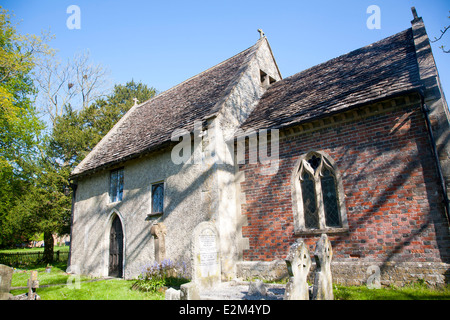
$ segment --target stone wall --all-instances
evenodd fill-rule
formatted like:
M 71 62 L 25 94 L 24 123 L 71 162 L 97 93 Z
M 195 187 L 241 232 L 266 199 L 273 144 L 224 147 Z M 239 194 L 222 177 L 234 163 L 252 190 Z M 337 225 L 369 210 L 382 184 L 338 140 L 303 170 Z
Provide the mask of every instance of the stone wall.
M 388 286 L 392 285 L 399 286 L 415 283 L 421 279 L 429 286 L 441 286 L 450 283 L 450 264 L 435 262 L 398 262 L 372 263 L 360 261 L 355 259 L 355 261 L 339 262 L 332 262 L 331 267 L 333 283 L 345 285 L 366 285 L 369 278 L 372 272 L 368 272 L 369 267 L 375 266 L 379 267 L 380 273 L 380 282 L 382 286 Z M 256 278 L 270 281 L 287 279 L 288 273 L 285 261 L 281 260 L 276 260 L 269 262 L 240 262 L 237 266 L 237 273 L 238 277 L 246 280 L 256 279 Z M 309 283 L 313 283 L 315 264 L 313 261 L 308 279 Z
M 90 274 L 98 276 L 106 276 L 108 272 L 109 256 L 109 234 L 113 217 L 117 214 L 121 220 L 124 234 L 124 278 L 132 278 L 138 275 L 142 266 L 153 263 L 156 259 L 155 252 L 155 239 L 151 232 L 151 228 L 154 224 L 163 222 L 166 228 L 165 243 L 165 256 L 175 262 L 185 262 L 189 267 L 190 257 L 189 253 L 191 233 L 197 224 L 209 218 L 207 210 L 202 201 L 202 186 L 206 181 L 207 175 L 202 175 L 203 170 L 200 164 L 176 165 L 171 161 L 169 150 L 163 150 L 149 157 L 127 162 L 124 166 L 124 189 L 122 202 L 109 203 L 109 170 L 89 176 L 79 181 L 76 197 L 72 235 L 72 251 L 71 264 L 78 266 L 81 274 Z M 148 216 L 151 212 L 151 184 L 164 181 L 164 214 L 159 216 Z

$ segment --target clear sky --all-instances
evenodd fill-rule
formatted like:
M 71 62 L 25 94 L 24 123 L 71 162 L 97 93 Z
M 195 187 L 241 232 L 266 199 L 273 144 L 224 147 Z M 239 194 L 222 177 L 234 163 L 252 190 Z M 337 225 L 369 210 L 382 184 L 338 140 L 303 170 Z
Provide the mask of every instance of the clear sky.
M 123 84 L 132 79 L 140 81 L 162 92 L 253 45 L 259 39 L 258 28 L 263 29 L 269 41 L 283 77 L 287 77 L 317 64 L 359 48 L 409 28 L 412 18 L 411 7 L 415 6 L 419 16 L 423 17 L 430 40 L 441 34 L 439 30 L 450 24 L 450 0 L 444 0 L 320 0 L 272 1 L 258 0 L 194 1 L 92 0 L 0 0 L 0 5 L 14 13 L 21 33 L 39 34 L 43 30 L 49 30 L 56 36 L 51 44 L 62 58 L 72 57 L 75 53 L 88 48 L 93 60 L 110 70 L 112 83 Z M 431 44 L 446 95 L 450 97 L 450 54 L 443 53 L 438 47 L 443 44 L 450 50 L 450 31 L 439 43 Z M 68 29 L 66 22 L 71 14 L 65 12 L 70 5 L 77 5 L 80 9 L 80 29 Z M 366 12 L 369 5 L 377 5 L 380 9 L 380 29 L 369 29 L 365 23 L 372 14 Z

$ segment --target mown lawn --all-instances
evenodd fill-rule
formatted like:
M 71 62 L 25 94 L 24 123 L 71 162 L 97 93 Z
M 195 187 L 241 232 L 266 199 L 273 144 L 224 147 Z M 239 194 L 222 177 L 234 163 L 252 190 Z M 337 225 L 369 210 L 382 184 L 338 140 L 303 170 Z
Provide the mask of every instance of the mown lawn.
M 36 247 L 34 248 L 26 248 L 8 249 L 4 249 L 0 250 L 0 253 L 16 253 L 35 252 L 39 252 L 44 251 L 44 247 Z M 54 246 L 54 250 L 55 252 L 59 250 L 62 251 L 69 251 L 69 246 Z
M 74 286 L 60 285 L 37 289 L 37 292 L 42 300 L 160 300 L 164 299 L 164 293 L 152 293 L 138 291 L 131 289 L 134 280 L 111 279 L 92 282 L 81 282 L 79 289 Z M 11 294 L 16 295 L 27 292 L 27 290 L 12 290 Z
M 61 284 L 66 284 L 70 276 L 70 275 L 65 272 L 67 265 L 66 263 L 58 263 L 53 263 L 52 268 L 50 273 L 45 272 L 46 266 L 38 266 L 28 270 L 15 269 L 11 285 L 13 287 L 18 287 L 27 286 L 27 281 L 30 277 L 31 270 L 35 270 L 38 271 L 38 279 L 40 283 L 40 286 L 44 285 Z M 84 281 L 94 279 L 90 277 L 81 276 L 79 281 Z
M 415 283 L 417 284 L 408 285 L 400 288 L 394 287 L 375 289 L 370 289 L 365 286 L 349 286 L 349 287 L 338 285 L 334 285 L 334 295 L 336 300 L 450 300 L 450 284 L 443 288 L 428 288 L 425 284 Z
M 65 272 L 67 265 L 64 263 L 56 263 L 52 265 L 52 269 L 50 273 L 45 272 L 45 266 L 38 266 L 28 270 L 15 269 L 12 280 L 11 287 L 23 287 L 27 286 L 27 281 L 30 277 L 31 270 L 38 270 L 38 278 L 40 287 L 36 290 L 42 300 L 159 300 L 164 299 L 164 293 L 151 293 L 138 291 L 131 289 L 134 280 L 129 280 L 115 279 L 103 280 L 85 276 L 76 277 Z M 10 290 L 13 295 L 18 295 L 27 292 L 27 289 Z M 79 282 L 79 287 L 76 286 Z

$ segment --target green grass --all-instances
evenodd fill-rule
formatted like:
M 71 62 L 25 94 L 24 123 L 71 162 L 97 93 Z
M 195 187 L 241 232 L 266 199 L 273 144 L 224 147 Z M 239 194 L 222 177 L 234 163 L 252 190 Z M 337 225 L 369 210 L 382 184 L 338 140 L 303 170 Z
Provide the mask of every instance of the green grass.
M 80 282 L 80 288 L 78 288 L 62 285 L 43 288 L 38 288 L 37 291 L 42 300 L 164 300 L 164 293 L 151 293 L 138 291 L 130 289 L 135 280 L 110 279 L 112 280 L 104 280 L 93 282 Z M 17 295 L 25 292 L 28 290 L 11 290 L 12 295 Z
M 35 252 L 42 252 L 44 251 L 44 247 L 37 247 L 35 248 L 28 248 L 8 249 L 4 249 L 0 250 L 0 253 L 16 253 Z M 59 251 L 57 250 L 64 251 L 69 251 L 69 246 L 54 246 L 54 252 Z
M 29 270 L 21 270 L 17 269 L 13 275 L 11 287 L 22 287 L 27 286 L 27 281 L 30 277 L 31 270 L 38 270 L 38 278 L 40 287 L 36 290 L 42 300 L 159 300 L 164 299 L 164 293 L 154 293 L 131 290 L 134 280 L 111 279 L 109 280 L 100 280 L 91 277 L 83 276 L 79 277 L 80 285 L 77 289 L 74 277 L 64 272 L 68 266 L 64 263 L 56 263 L 52 265 L 52 269 L 50 273 L 45 272 L 46 267 L 42 265 Z M 17 289 L 10 292 L 14 295 L 17 295 L 28 292 L 28 289 Z M 69 279 L 72 285 L 66 285 Z M 52 285 L 48 287 L 42 287 L 46 285 Z M 94 282 L 87 281 L 98 280 Z
M 57 263 L 53 263 L 52 268 L 50 273 L 45 272 L 46 266 L 39 266 L 35 268 L 28 270 L 15 269 L 16 272 L 14 273 L 11 285 L 13 287 L 18 287 L 27 286 L 27 281 L 30 277 L 31 270 L 35 270 L 38 271 L 38 279 L 40 285 L 65 284 L 71 275 L 65 273 L 66 267 L 67 269 L 67 264 L 62 262 Z M 91 280 L 93 277 L 88 277 L 82 276 L 79 281 Z
M 365 286 L 349 286 L 333 285 L 334 289 L 334 295 L 336 300 L 450 300 L 450 284 L 443 288 L 429 288 L 424 284 L 417 283 L 405 286 L 400 288 L 398 287 L 392 287 L 376 289 L 370 289 Z

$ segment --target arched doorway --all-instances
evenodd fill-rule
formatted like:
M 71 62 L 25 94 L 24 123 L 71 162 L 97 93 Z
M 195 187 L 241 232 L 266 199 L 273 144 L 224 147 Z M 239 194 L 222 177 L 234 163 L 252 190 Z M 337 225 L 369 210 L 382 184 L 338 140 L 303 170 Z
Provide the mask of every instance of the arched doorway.
M 110 234 L 109 261 L 108 275 L 112 277 L 123 277 L 123 231 L 121 222 L 119 217 L 116 215 L 113 220 L 111 227 Z

